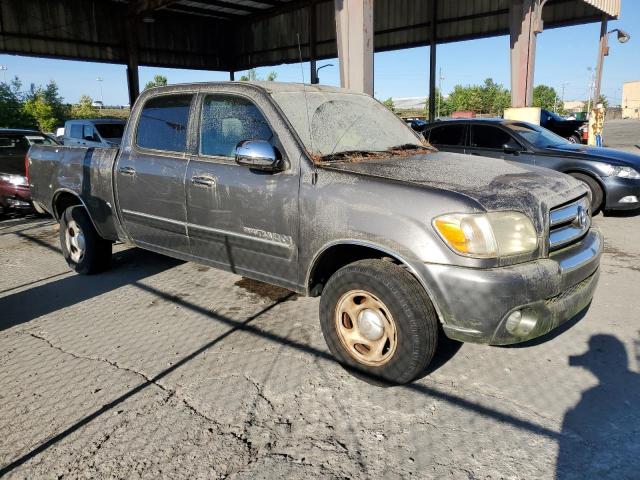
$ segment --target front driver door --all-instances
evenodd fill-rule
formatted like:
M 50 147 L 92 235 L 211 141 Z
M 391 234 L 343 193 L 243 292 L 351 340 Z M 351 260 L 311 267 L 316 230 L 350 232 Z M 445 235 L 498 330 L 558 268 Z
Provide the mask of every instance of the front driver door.
M 200 108 L 199 152 L 190 160 L 186 177 L 188 229 L 192 253 L 202 261 L 243 274 L 285 285 L 294 285 L 297 277 L 298 199 L 299 177 L 294 161 L 284 172 L 270 173 L 251 170 L 235 163 L 235 147 L 242 140 L 266 140 L 276 147 L 286 159 L 286 154 L 273 127 L 265 118 L 274 118 L 277 114 L 275 110 L 265 115 L 257 102 L 261 99 L 250 99 L 244 96 L 218 93 L 203 95 Z

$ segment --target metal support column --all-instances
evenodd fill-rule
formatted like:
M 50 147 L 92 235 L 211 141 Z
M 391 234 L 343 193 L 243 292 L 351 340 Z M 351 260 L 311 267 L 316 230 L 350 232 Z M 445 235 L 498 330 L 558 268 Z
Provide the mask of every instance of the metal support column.
M 310 83 L 315 84 L 319 83 L 317 72 L 317 61 L 316 63 L 317 55 L 316 49 L 317 39 L 317 32 L 316 3 L 312 2 L 309 6 L 309 47 L 310 69 Z
M 374 91 L 373 65 L 374 53 L 373 0 L 335 0 L 335 13 L 338 54 L 340 65 L 341 86 L 347 88 L 373 95 Z
M 436 43 L 437 37 L 437 4 L 438 0 L 431 0 L 432 5 L 430 26 L 431 30 L 430 41 L 430 59 L 429 82 L 428 111 L 428 118 L 431 123 L 435 120 L 436 98 L 436 73 L 437 47 Z
M 229 80 L 231 81 L 235 81 L 235 72 L 233 71 L 229 71 Z
M 599 103 L 601 91 L 601 85 L 603 68 L 604 58 L 608 53 L 608 36 L 607 32 L 608 24 L 608 16 L 603 15 L 601 23 L 601 27 L 599 45 L 599 50 L 594 89 L 592 103 L 594 107 Z
M 130 15 L 127 24 L 127 71 L 126 69 L 130 108 L 132 108 L 140 93 L 139 80 L 139 71 L 138 67 L 139 63 L 138 56 L 138 45 L 136 33 L 138 26 L 138 16 Z
M 533 105 L 533 85 L 535 61 L 536 36 L 542 29 L 541 10 L 546 0 L 514 0 L 510 7 L 511 85 L 512 107 L 528 107 Z

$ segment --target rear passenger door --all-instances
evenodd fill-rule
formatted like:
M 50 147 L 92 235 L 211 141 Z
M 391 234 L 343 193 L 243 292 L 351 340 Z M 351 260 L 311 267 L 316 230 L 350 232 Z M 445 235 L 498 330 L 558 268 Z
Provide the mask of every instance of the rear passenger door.
M 116 187 L 119 211 L 126 229 L 133 241 L 143 247 L 176 256 L 188 255 L 190 251 L 186 228 L 186 217 L 184 180 L 187 168 L 188 131 L 193 93 L 181 93 L 151 97 L 146 101 L 137 117 L 137 123 L 129 136 L 131 143 L 124 146 L 115 167 Z
M 289 159 L 266 115 L 254 100 L 242 95 L 226 93 L 211 93 L 202 96 L 200 110 L 199 150 L 189 162 L 186 179 L 188 230 L 193 254 L 207 263 L 281 284 L 294 284 L 297 278 L 298 195 L 299 179 L 296 159 Z M 235 162 L 235 146 L 243 140 L 265 140 L 275 146 L 292 167 L 277 174 L 252 170 Z
M 467 136 L 467 129 L 466 125 L 459 123 L 454 123 L 450 124 L 446 124 L 435 127 L 426 132 L 425 137 L 428 142 L 440 150 L 456 153 L 465 153 L 466 140 Z

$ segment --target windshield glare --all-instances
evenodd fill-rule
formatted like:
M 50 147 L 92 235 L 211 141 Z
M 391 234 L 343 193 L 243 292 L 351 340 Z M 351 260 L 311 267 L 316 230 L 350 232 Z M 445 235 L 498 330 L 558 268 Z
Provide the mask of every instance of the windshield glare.
M 369 96 L 350 93 L 322 92 L 306 92 L 306 98 L 304 92 L 276 92 L 271 95 L 279 105 L 309 152 L 316 155 L 324 156 L 353 151 L 381 152 L 400 145 L 409 145 L 422 146 L 420 139 L 408 126 L 387 108 Z
M 517 123 L 508 125 L 508 127 L 517 133 L 530 143 L 537 147 L 542 148 L 570 143 L 569 141 L 542 127 L 533 124 Z

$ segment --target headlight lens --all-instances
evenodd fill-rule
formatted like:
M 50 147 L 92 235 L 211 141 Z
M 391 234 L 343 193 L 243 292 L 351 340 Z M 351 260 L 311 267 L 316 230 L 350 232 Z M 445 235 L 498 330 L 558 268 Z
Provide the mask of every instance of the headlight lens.
M 19 175 L 0 175 L 0 179 L 3 181 L 10 183 L 16 186 L 21 186 L 28 185 L 28 181 L 26 177 Z
M 616 166 L 608 164 L 601 164 L 600 167 L 603 172 L 605 176 L 617 176 L 623 178 L 636 179 L 640 179 L 640 173 L 631 167 L 621 166 Z
M 503 257 L 533 252 L 537 247 L 537 235 L 531 220 L 523 214 L 518 212 L 493 212 L 482 214 L 450 214 L 441 216 L 435 219 L 433 224 L 436 230 L 445 242 L 457 253 L 467 256 L 482 258 L 488 258 Z

